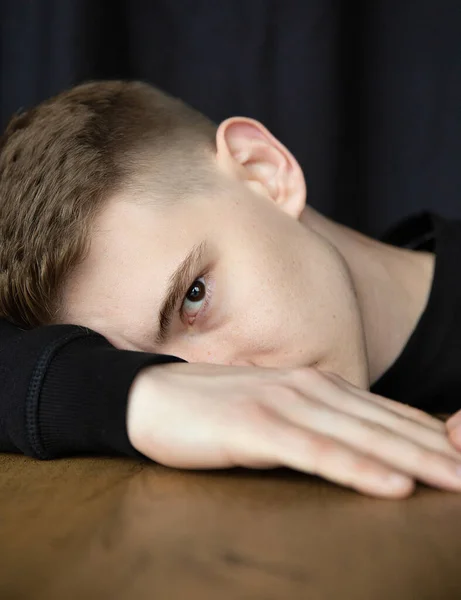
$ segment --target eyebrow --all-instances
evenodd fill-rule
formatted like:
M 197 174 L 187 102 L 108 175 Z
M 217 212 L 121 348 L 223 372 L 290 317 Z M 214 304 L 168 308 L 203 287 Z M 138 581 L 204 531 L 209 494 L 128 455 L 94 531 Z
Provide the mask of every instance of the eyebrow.
M 194 247 L 170 277 L 168 287 L 158 315 L 158 332 L 156 338 L 156 344 L 160 345 L 166 340 L 174 311 L 179 301 L 186 293 L 188 289 L 193 282 L 193 278 L 198 276 L 198 271 L 207 248 L 207 243 L 204 241 Z

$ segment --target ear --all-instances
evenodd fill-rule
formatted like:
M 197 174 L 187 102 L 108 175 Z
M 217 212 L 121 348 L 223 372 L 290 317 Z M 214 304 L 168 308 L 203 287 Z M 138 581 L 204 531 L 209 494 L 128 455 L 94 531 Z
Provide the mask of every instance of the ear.
M 294 157 L 283 144 L 276 139 L 261 123 L 252 119 L 241 117 L 233 117 L 222 122 L 218 128 L 216 136 L 217 159 L 219 167 L 229 174 L 241 180 L 253 190 L 266 196 L 276 203 L 286 213 L 298 219 L 306 203 L 306 185 L 302 170 Z

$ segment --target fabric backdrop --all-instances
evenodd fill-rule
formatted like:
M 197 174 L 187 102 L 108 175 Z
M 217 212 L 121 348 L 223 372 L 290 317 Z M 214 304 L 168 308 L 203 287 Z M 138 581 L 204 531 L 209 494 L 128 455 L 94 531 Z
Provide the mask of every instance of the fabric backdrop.
M 413 212 L 428 209 L 461 218 L 461 1 L 455 0 L 127 0 L 0 0 L 0 124 L 3 129 L 10 115 L 76 83 L 94 78 L 136 78 L 146 80 L 178 95 L 217 121 L 236 113 L 260 119 L 293 151 L 307 175 L 310 202 L 328 215 L 368 233 L 378 234 L 398 219 Z

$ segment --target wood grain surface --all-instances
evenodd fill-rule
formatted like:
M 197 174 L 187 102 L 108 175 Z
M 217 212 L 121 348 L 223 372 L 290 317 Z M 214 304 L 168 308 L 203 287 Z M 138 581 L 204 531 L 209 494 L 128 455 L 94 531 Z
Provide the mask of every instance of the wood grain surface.
M 233 470 L 222 472 L 191 472 L 170 470 L 151 463 L 127 459 L 101 459 L 87 458 L 41 462 L 18 456 L 0 455 L 0 599 L 69 599 L 244 600 L 341 600 L 461 600 L 461 496 L 421 487 L 406 501 L 370 499 L 315 478 L 283 470 L 260 472 Z

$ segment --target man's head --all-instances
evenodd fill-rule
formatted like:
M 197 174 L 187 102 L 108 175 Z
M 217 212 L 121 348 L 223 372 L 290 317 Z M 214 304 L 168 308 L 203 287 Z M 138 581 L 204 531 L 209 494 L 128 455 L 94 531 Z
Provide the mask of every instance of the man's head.
M 257 121 L 233 116 L 216 127 L 195 110 L 151 87 L 141 83 L 99 82 L 75 88 L 12 120 L 5 134 L 0 155 L 0 314 L 24 326 L 63 322 L 80 324 L 101 332 L 117 347 L 173 354 L 191 361 L 282 366 L 314 364 L 337 372 L 362 386 L 367 383 L 366 353 L 360 313 L 346 263 L 334 246 L 299 219 L 307 199 L 303 174 L 291 153 Z
M 89 238 L 89 229 L 96 215 L 116 193 L 129 190 L 133 198 L 145 187 L 163 197 L 181 197 L 190 189 L 199 188 L 205 178 L 198 167 L 206 164 L 199 155 L 212 150 L 216 127 L 201 115 L 180 102 L 142 83 L 106 82 L 82 85 L 60 95 L 27 112 L 13 118 L 0 142 L 0 216 L 2 239 L 0 250 L 0 271 L 4 283 L 0 286 L 1 312 L 26 325 L 35 325 L 52 320 L 57 307 L 59 290 L 68 274 L 84 254 Z

